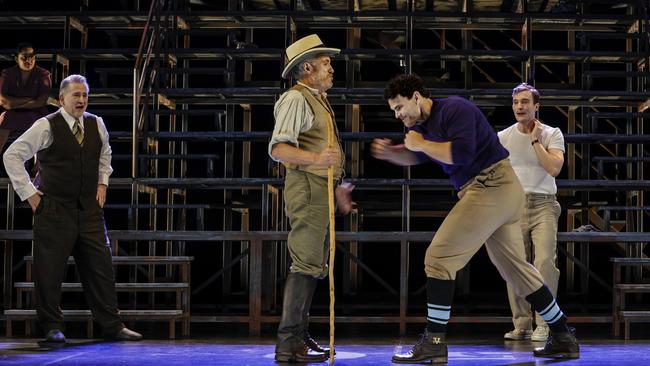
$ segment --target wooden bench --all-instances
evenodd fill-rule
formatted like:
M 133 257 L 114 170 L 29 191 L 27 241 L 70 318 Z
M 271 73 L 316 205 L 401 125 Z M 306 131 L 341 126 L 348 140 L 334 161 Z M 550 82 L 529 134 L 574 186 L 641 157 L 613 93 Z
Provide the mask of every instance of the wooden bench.
M 179 308 L 183 311 L 182 304 L 182 292 L 189 290 L 189 283 L 152 282 L 146 283 L 115 283 L 116 292 L 174 292 L 176 295 L 176 302 Z M 17 282 L 13 284 L 17 292 L 16 305 L 18 308 L 22 308 L 23 302 L 22 303 L 23 296 L 34 291 L 34 282 Z M 79 292 L 83 291 L 82 284 L 77 282 L 64 282 L 62 285 L 62 291 L 71 292 Z
M 183 319 L 185 315 L 183 310 L 175 310 L 119 310 L 119 316 L 124 320 L 149 320 L 153 321 L 166 320 L 169 324 L 169 339 L 175 339 L 175 322 Z M 18 320 L 29 321 L 37 319 L 36 310 L 32 309 L 12 309 L 3 311 L 6 322 L 6 337 L 12 337 L 12 321 Z M 93 317 L 90 310 L 62 310 L 65 321 L 87 321 L 87 334 L 90 339 L 93 333 Z
M 167 241 L 171 240 L 196 242 L 237 241 L 250 242 L 250 252 L 248 252 L 250 277 L 248 314 L 239 316 L 235 315 L 219 316 L 196 316 L 193 321 L 210 322 L 248 323 L 250 336 L 259 336 L 262 323 L 278 322 L 277 316 L 263 315 L 262 310 L 262 286 L 263 269 L 262 262 L 264 242 L 285 241 L 289 232 L 283 231 L 147 231 L 111 230 L 108 233 L 113 243 L 125 240 Z M 336 235 L 337 241 L 344 242 L 348 241 L 385 243 L 392 242 L 402 247 L 400 257 L 395 259 L 400 265 L 400 316 L 370 316 L 336 317 L 339 322 L 388 322 L 398 324 L 402 335 L 405 331 L 406 323 L 421 321 L 422 317 L 411 317 L 407 315 L 409 289 L 408 284 L 408 244 L 416 242 L 430 242 L 436 232 L 412 231 L 408 232 L 398 231 L 357 232 L 337 231 Z M 558 232 L 558 242 L 625 243 L 650 242 L 650 234 L 639 232 Z M 0 239 L 9 240 L 32 240 L 32 230 L 0 230 Z M 581 318 L 571 318 L 571 321 L 612 323 L 611 316 L 599 317 L 588 316 Z M 7 277 L 11 279 L 11 274 L 10 265 L 4 269 Z
M 178 265 L 180 272 L 180 282 L 116 283 L 116 291 L 133 293 L 138 292 L 154 293 L 159 292 L 172 292 L 176 293 L 175 310 L 153 310 L 149 311 L 131 310 L 120 311 L 131 320 L 166 320 L 170 322 L 169 333 L 170 340 L 175 338 L 175 322 L 180 320 L 182 324 L 181 332 L 182 336 L 190 336 L 190 265 L 194 258 L 187 256 L 112 256 L 112 265 Z M 25 310 L 36 311 L 31 309 L 20 309 L 23 306 L 23 296 L 34 290 L 34 283 L 30 282 L 33 262 L 33 256 L 25 256 L 27 282 L 16 282 L 14 286 L 17 292 L 16 305 L 19 309 L 10 309 L 5 311 L 5 317 L 7 321 L 6 336 L 10 337 L 12 333 L 12 328 L 10 324 L 11 320 L 26 320 L 26 330 L 28 334 L 31 328 L 29 321 L 34 318 L 25 317 Z M 62 291 L 82 291 L 81 283 L 67 283 L 62 283 Z M 71 265 L 75 264 L 74 257 L 69 257 L 67 264 Z M 91 327 L 88 334 L 93 335 Z M 66 315 L 64 311 L 64 318 L 68 320 Z M 92 320 L 88 326 L 92 327 Z M 86 311 L 90 314 L 90 310 Z
M 625 310 L 625 298 L 626 294 L 637 293 L 650 293 L 650 283 L 633 284 L 627 283 L 621 283 L 621 272 L 623 267 L 628 266 L 650 266 L 650 258 L 611 258 L 610 260 L 613 264 L 613 293 L 612 316 L 613 335 L 616 337 L 620 336 L 620 324 L 622 320 L 624 324 L 624 339 L 630 339 L 630 322 L 641 321 L 650 321 L 650 311 L 637 311 Z
M 628 311 L 620 311 L 620 318 L 623 319 L 625 332 L 624 333 L 624 337 L 627 341 L 630 337 L 629 331 L 630 329 L 629 322 L 650 322 L 650 311 L 632 311 L 626 310 Z

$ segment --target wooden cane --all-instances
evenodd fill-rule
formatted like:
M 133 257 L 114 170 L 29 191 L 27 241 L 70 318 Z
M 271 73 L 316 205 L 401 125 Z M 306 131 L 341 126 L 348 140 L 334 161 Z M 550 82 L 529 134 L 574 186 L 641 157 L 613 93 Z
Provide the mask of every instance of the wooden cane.
M 335 303 L 334 264 L 336 244 L 335 237 L 335 214 L 334 191 L 334 180 L 333 178 L 334 166 L 328 166 L 328 195 L 329 217 L 329 267 L 328 271 L 329 281 L 330 305 L 329 321 L 330 331 L 330 343 L 329 341 L 330 350 L 329 361 L 330 365 L 334 365 L 334 349 L 335 329 L 334 325 L 335 313 L 334 307 Z M 328 141 L 328 148 L 332 148 L 334 144 L 333 120 L 329 116 L 328 133 L 327 139 Z

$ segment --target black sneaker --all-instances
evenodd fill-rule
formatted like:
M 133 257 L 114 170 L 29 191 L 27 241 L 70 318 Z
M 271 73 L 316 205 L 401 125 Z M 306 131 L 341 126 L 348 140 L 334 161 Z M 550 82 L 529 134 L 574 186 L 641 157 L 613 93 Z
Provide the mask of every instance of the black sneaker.
M 397 363 L 411 364 L 426 363 L 447 363 L 448 357 L 447 345 L 445 342 L 445 333 L 430 333 L 425 329 L 424 334 L 421 334 L 418 340 L 411 350 L 405 353 L 393 355 L 392 362 Z
M 568 358 L 571 359 L 576 359 L 580 357 L 579 345 L 575 336 L 575 328 L 570 327 L 568 332 L 551 332 L 546 344 L 543 348 L 538 348 L 534 349 L 534 356 L 539 357 Z

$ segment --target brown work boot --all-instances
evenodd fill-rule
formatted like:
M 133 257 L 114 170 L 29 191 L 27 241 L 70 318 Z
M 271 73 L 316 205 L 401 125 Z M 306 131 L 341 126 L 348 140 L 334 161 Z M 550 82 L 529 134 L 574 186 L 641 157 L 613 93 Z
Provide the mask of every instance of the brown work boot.
M 421 334 L 418 340 L 411 350 L 405 353 L 393 355 L 392 362 L 397 363 L 413 364 L 426 363 L 435 363 L 433 364 L 447 363 L 448 355 L 447 345 L 445 342 L 445 333 L 429 333 L 425 328 L 424 334 Z

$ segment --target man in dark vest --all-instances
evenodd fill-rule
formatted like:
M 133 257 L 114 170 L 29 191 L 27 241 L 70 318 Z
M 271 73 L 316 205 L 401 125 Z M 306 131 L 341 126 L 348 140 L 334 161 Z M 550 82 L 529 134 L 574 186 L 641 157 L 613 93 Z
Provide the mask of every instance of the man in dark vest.
M 344 170 L 344 158 L 332 110 L 325 92 L 332 87 L 334 70 L 331 65 L 330 55 L 340 53 L 339 49 L 325 47 L 318 36 L 314 34 L 296 41 L 286 49 L 287 58 L 282 77 L 287 78 L 291 75 L 298 83 L 281 96 L 274 106 L 275 127 L 269 146 L 269 155 L 276 161 L 282 162 L 286 168 L 284 195 L 286 213 L 292 226 L 288 238 L 288 248 L 292 262 L 284 288 L 282 318 L 279 326 L 275 354 L 276 362 L 316 362 L 325 361 L 330 350 L 319 346 L 310 336 L 308 330 L 309 311 L 318 279 L 324 278 L 327 274 L 328 246 L 326 242 L 329 218 L 328 213 L 327 173 L 329 165 L 333 167 L 335 180 L 339 182 Z M 350 193 L 353 187 L 348 184 L 342 184 L 336 188 L 337 206 L 342 213 L 347 213 L 351 210 Z M 333 128 L 333 145 L 328 147 L 328 128 Z
M 33 211 L 35 301 L 39 323 L 45 332 L 47 342 L 65 342 L 63 331 L 63 315 L 59 306 L 65 266 L 70 255 L 74 256 L 88 304 L 96 320 L 100 324 L 107 339 L 127 341 L 136 341 L 142 338 L 140 334 L 125 327 L 118 314 L 110 246 L 105 227 L 103 213 L 109 176 L 112 172 L 111 164 L 111 149 L 106 128 L 101 117 L 86 113 L 89 89 L 86 79 L 80 75 L 72 75 L 61 81 L 59 98 L 62 107 L 56 112 L 38 120 L 8 148 L 3 158 L 6 170 L 18 195 L 23 201 L 27 200 Z M 33 185 L 23 163 L 35 155 L 40 162 L 39 174 L 41 183 L 38 188 Z

